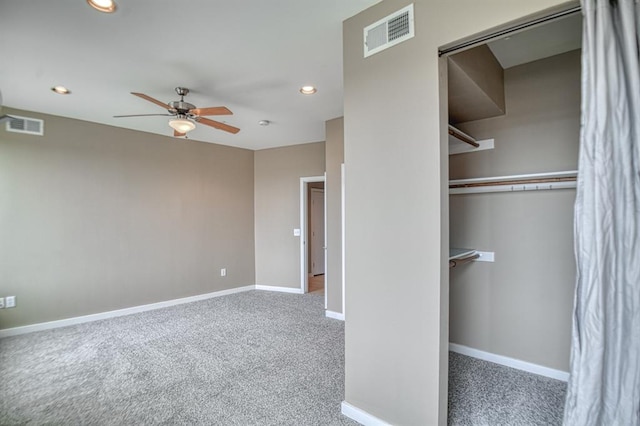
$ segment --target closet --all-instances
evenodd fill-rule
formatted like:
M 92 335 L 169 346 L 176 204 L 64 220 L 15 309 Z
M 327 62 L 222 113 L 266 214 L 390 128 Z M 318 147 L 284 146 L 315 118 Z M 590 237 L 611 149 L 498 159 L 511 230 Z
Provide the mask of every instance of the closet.
M 575 268 L 573 249 L 573 207 L 577 172 L 580 120 L 581 15 L 577 13 L 448 56 L 449 96 L 449 141 L 450 280 L 450 343 L 478 356 L 494 355 L 501 359 L 511 359 L 540 369 L 543 373 L 560 379 L 568 369 Z

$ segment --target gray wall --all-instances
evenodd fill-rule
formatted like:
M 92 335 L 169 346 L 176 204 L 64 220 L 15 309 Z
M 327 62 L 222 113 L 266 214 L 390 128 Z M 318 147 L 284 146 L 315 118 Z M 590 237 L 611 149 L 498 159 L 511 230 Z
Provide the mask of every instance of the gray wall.
M 341 165 L 344 160 L 344 118 L 337 118 L 326 122 L 326 184 L 327 190 L 326 194 L 327 234 L 327 274 L 326 278 L 327 294 L 327 310 L 342 313 L 342 234 L 341 211 L 342 207 L 341 196 L 342 192 L 341 185 Z
M 293 235 L 293 228 L 301 228 L 300 219 L 300 177 L 323 176 L 325 168 L 325 142 L 314 143 L 255 151 L 255 250 L 256 284 L 283 287 L 300 288 L 300 238 Z
M 0 310 L 0 329 L 112 310 L 254 284 L 253 151 L 148 134 L 80 121 L 5 108 L 3 112 L 45 119 L 45 137 L 6 133 L 3 125 L 0 131 L 0 295 L 17 295 L 17 308 Z M 220 277 L 220 270 L 227 267 L 227 277 Z
M 449 243 L 448 206 L 446 200 L 448 165 L 446 137 L 446 76 L 437 53 L 438 47 L 563 2 L 556 0 L 497 0 L 490 3 L 467 0 L 452 2 L 415 1 L 415 38 L 363 59 L 363 28 L 407 5 L 408 1 L 386 0 L 344 22 L 343 31 L 344 72 L 346 195 L 346 291 L 345 401 L 392 424 L 405 425 L 445 425 L 447 420 L 447 353 L 449 308 L 447 250 Z
M 575 268 L 573 248 L 573 208 L 575 189 L 550 191 L 456 195 L 450 197 L 450 240 L 453 247 L 471 247 L 495 252 L 496 263 L 473 263 L 451 270 L 450 337 L 451 342 L 561 370 L 568 371 Z M 577 169 L 580 116 L 580 51 L 575 51 L 505 70 L 505 81 L 507 114 L 501 117 L 460 124 L 459 128 L 481 139 L 492 137 L 495 141 L 495 150 L 450 156 L 450 171 L 452 178 L 480 177 L 571 170 Z

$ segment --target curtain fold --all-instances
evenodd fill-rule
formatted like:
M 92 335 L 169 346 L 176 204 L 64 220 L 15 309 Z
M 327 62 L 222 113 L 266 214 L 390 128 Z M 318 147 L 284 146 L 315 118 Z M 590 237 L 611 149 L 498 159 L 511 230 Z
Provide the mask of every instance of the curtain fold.
M 640 59 L 640 13 L 639 0 L 582 0 L 582 12 L 584 17 L 582 65 L 582 120 L 577 193 L 575 207 L 575 249 L 577 272 L 571 351 L 571 368 L 563 423 L 568 426 L 605 425 L 640 425 Z

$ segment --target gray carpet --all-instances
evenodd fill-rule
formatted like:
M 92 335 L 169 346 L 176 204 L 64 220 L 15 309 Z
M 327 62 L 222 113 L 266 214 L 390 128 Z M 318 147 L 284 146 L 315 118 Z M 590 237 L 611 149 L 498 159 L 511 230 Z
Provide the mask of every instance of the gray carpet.
M 357 425 L 340 414 L 340 404 L 344 397 L 344 326 L 342 322 L 324 317 L 323 296 L 314 294 L 300 295 L 253 291 L 122 317 L 8 338 L 0 339 L 0 425 L 34 424 L 87 425 L 197 424 L 216 425 Z M 527 425 L 560 424 L 565 384 L 452 353 L 450 373 L 450 425 Z
M 566 391 L 566 383 L 552 379 L 454 353 L 450 353 L 449 386 L 449 425 L 507 425 L 514 426 L 561 425 Z
M 356 424 L 340 414 L 344 383 L 344 328 L 342 322 L 324 317 L 323 296 L 311 295 L 304 296 L 252 291 L 129 316 L 8 338 L 0 340 L 0 424 L 131 425 L 150 424 L 283 425 L 337 425 Z

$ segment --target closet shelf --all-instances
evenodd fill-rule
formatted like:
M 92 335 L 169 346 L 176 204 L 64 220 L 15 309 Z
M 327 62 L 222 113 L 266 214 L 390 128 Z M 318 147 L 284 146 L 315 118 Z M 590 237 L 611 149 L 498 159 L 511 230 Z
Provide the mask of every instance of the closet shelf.
M 575 188 L 577 184 L 577 171 L 563 171 L 561 172 L 556 172 L 506 176 L 452 180 L 449 181 L 449 192 L 451 195 L 473 193 L 500 192 L 544 190 Z

